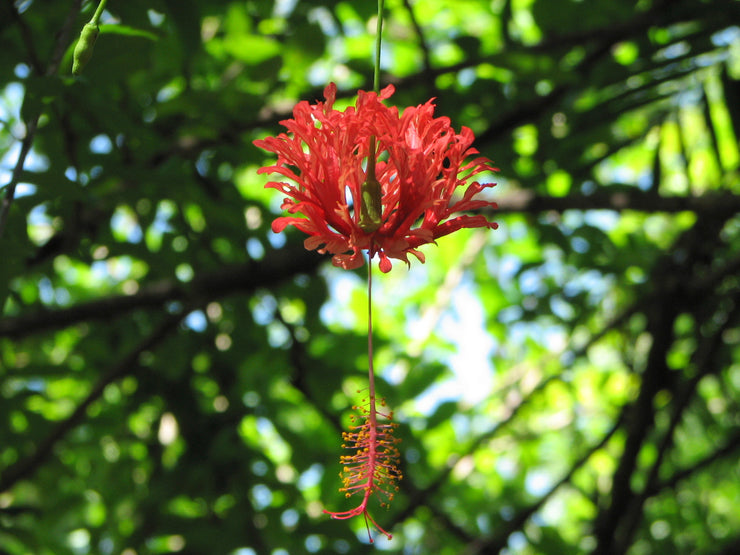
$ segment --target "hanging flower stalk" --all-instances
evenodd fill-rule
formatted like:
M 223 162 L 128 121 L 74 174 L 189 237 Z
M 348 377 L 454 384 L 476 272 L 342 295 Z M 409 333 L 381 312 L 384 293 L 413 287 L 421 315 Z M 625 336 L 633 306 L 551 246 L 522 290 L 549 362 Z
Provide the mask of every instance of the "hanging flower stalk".
M 482 214 L 468 215 L 463 212 L 497 208 L 495 203 L 475 197 L 495 182 L 482 184 L 472 179 L 480 173 L 498 171 L 471 146 L 475 136 L 466 126 L 456 133 L 447 117 L 434 118 L 434 100 L 402 111 L 382 104 L 395 92 L 394 86 L 379 88 L 379 67 L 384 1 L 379 0 L 374 83 L 374 92 L 359 91 L 356 105 L 343 111 L 333 109 L 338 88 L 331 82 L 324 90 L 325 102 L 299 102 L 294 109 L 293 118 L 281 122 L 288 132 L 254 141 L 255 145 L 278 156 L 275 165 L 261 168 L 258 173 L 278 174 L 289 181 L 270 181 L 265 187 L 277 189 L 285 195 L 282 206 L 290 215 L 273 220 L 272 229 L 277 233 L 292 225 L 310 236 L 303 241 L 306 249 L 333 254 L 333 265 L 351 270 L 362 266 L 368 253 L 368 395 L 348 431 L 343 433 L 343 447 L 352 453 L 340 456 L 342 490 L 346 497 L 360 496 L 360 503 L 353 509 L 336 512 L 323 510 L 336 520 L 363 515 L 371 544 L 370 524 L 389 539 L 393 537 L 369 514 L 369 498 L 378 496 L 381 507 L 387 507 L 398 490 L 397 482 L 403 477 L 398 468 L 399 454 L 392 413 L 377 410 L 386 403 L 376 399 L 372 336 L 372 260 L 377 254 L 381 271 L 390 272 L 393 258 L 410 264 L 409 253 L 424 263 L 425 255 L 417 248 L 462 228 L 498 228 Z
M 341 489 L 347 498 L 361 493 L 361 501 L 354 509 L 336 512 L 323 510 L 333 518 L 342 520 L 363 514 L 370 544 L 373 540 L 370 530 L 370 523 L 390 540 L 393 536 L 380 526 L 370 514 L 368 508 L 369 498 L 375 494 L 379 497 L 381 507 L 387 508 L 398 490 L 397 481 L 401 479 L 402 475 L 398 468 L 399 452 L 396 445 L 400 440 L 392 434 L 397 426 L 393 421 L 393 412 L 383 413 L 377 409 L 377 405 L 385 406 L 385 400 L 376 401 L 375 377 L 373 361 L 372 275 L 372 265 L 368 263 L 368 395 L 365 406 L 353 408 L 361 413 L 361 423 L 357 425 L 357 419 L 353 414 L 351 418 L 352 424 L 350 432 L 343 432 L 343 447 L 352 450 L 353 454 L 340 456 L 340 463 L 343 467 L 340 476 L 344 482 Z
M 368 253 L 370 261 L 377 254 L 380 270 L 390 272 L 393 258 L 409 263 L 409 253 L 424 263 L 425 257 L 418 247 L 463 228 L 498 228 L 482 214 L 469 215 L 462 212 L 496 208 L 496 203 L 475 198 L 484 189 L 496 185 L 492 183 L 481 184 L 471 178 L 485 171 L 498 171 L 471 146 L 475 135 L 465 126 L 457 133 L 447 117 L 435 118 L 433 101 L 405 109 L 400 116 L 397 109 L 382 104 L 395 91 L 392 85 L 378 93 L 359 91 L 356 106 L 340 111 L 333 108 L 337 90 L 333 83 L 324 90 L 326 102 L 300 102 L 294 109 L 293 118 L 281 122 L 289 132 L 255 141 L 255 145 L 278 155 L 276 164 L 259 170 L 263 173 L 276 173 L 291 181 L 272 181 L 265 185 L 286 194 L 282 206 L 291 215 L 279 217 L 272 223 L 273 232 L 280 232 L 291 224 L 310 236 L 304 242 L 306 249 L 332 253 L 334 265 L 349 270 L 364 265 L 364 252 Z M 363 514 L 369 531 L 370 522 L 379 532 L 391 537 L 368 513 L 368 498 L 377 494 L 385 507 L 392 499 L 400 473 L 397 469 L 398 450 L 392 434 L 395 423 L 381 423 L 383 415 L 376 410 L 372 348 L 371 271 L 368 267 L 368 300 L 369 397 L 362 411 L 362 422 L 344 435 L 345 447 L 354 450 L 354 455 L 342 455 L 344 490 L 347 497 L 362 493 L 362 501 L 353 510 L 326 513 L 340 520 Z

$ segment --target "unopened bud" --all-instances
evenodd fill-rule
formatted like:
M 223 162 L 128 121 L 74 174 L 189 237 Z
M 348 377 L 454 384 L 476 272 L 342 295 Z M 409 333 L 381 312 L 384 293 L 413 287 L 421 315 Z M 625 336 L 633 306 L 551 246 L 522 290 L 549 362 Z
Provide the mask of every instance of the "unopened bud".
M 94 46 L 99 33 L 99 29 L 98 24 L 86 23 L 83 28 L 73 54 L 73 63 L 72 72 L 75 76 L 80 74 L 82 70 L 92 57 Z

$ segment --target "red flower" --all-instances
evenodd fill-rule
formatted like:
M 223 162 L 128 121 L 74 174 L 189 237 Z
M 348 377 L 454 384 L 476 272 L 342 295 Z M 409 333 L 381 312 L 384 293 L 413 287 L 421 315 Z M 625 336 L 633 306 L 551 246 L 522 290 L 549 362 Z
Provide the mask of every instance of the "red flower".
M 379 93 L 359 91 L 357 105 L 342 112 L 333 108 L 337 89 L 332 82 L 324 91 L 325 101 L 312 105 L 303 100 L 294 107 L 293 118 L 281 122 L 289 132 L 253 142 L 257 146 L 278 155 L 276 165 L 262 168 L 258 172 L 280 174 L 295 183 L 273 181 L 266 185 L 287 194 L 281 207 L 290 213 L 303 215 L 279 217 L 272 224 L 273 232 L 279 232 L 291 224 L 311 236 L 304 242 L 306 249 L 334 253 L 333 264 L 347 270 L 363 266 L 362 250 L 379 255 L 381 271 L 388 272 L 391 268 L 390 257 L 409 262 L 407 254 L 413 254 L 423 263 L 426 257 L 416 248 L 464 227 L 498 228 L 482 215 L 455 215 L 461 212 L 496 206 L 495 202 L 473 199 L 481 191 L 496 184 L 469 183 L 470 178 L 483 171 L 497 171 L 485 157 L 473 157 L 479 152 L 470 146 L 475 138 L 472 131 L 464 126 L 457 134 L 446 117 L 433 118 L 434 106 L 431 100 L 420 106 L 406 108 L 399 117 L 398 108 L 385 106 L 381 101 L 390 97 L 395 90 L 391 84 Z M 361 213 L 367 211 L 373 196 L 380 201 L 376 225 L 368 225 L 365 218 L 361 224 Z M 372 150 L 376 150 L 375 177 L 367 161 Z M 376 178 L 380 186 L 379 194 L 367 195 Z M 464 187 L 462 198 L 452 199 L 457 187 Z M 377 142 L 377 150 L 370 146 L 373 137 Z M 363 189 L 367 196 L 363 207 Z

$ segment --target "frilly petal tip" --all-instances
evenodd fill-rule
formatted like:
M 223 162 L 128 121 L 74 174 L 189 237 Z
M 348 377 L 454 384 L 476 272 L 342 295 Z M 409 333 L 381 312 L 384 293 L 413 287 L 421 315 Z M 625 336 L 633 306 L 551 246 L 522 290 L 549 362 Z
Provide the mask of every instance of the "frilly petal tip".
M 346 254 L 340 255 L 336 255 L 332 257 L 332 264 L 337 267 L 347 270 L 351 270 L 359 268 L 364 265 L 365 262 L 364 259 L 360 253 L 350 255 Z
M 385 258 L 381 258 L 379 265 L 381 272 L 386 273 L 390 272 L 392 268 L 392 264 L 390 260 L 386 257 Z

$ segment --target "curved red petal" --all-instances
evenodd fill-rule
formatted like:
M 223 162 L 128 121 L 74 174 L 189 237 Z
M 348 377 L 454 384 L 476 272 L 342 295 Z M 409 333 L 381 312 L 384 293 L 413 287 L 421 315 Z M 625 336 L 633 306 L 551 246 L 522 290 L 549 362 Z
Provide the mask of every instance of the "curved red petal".
M 456 133 L 448 117 L 434 117 L 435 105 L 433 99 L 421 105 L 408 107 L 399 115 L 399 109 L 382 104 L 396 91 L 393 85 L 388 85 L 378 93 L 359 91 L 356 106 L 340 111 L 333 108 L 338 88 L 331 82 L 324 90 L 325 101 L 312 104 L 302 100 L 294 107 L 293 118 L 281 122 L 288 132 L 254 141 L 255 145 L 278 156 L 275 165 L 260 168 L 259 173 L 279 174 L 291 182 L 270 181 L 266 186 L 279 190 L 286 196 L 282 208 L 304 217 L 275 219 L 272 229 L 281 231 L 290 224 L 310 235 L 305 247 L 335 254 L 333 264 L 350 270 L 364 264 L 363 250 L 379 254 L 381 271 L 391 271 L 391 257 L 408 263 L 409 253 L 423 262 L 425 256 L 414 248 L 465 227 L 498 227 L 481 215 L 469 216 L 460 213 L 496 207 L 496 203 L 475 198 L 483 190 L 496 184 L 471 182 L 473 177 L 483 172 L 493 172 L 498 170 L 471 145 L 474 139 L 472 129 L 463 126 Z M 381 185 L 381 227 L 376 231 L 367 234 L 359 225 L 358 206 L 362 203 L 361 186 L 366 180 L 365 169 L 371 136 L 376 138 L 377 146 L 376 178 Z M 462 188 L 462 196 L 453 198 L 458 188 Z

